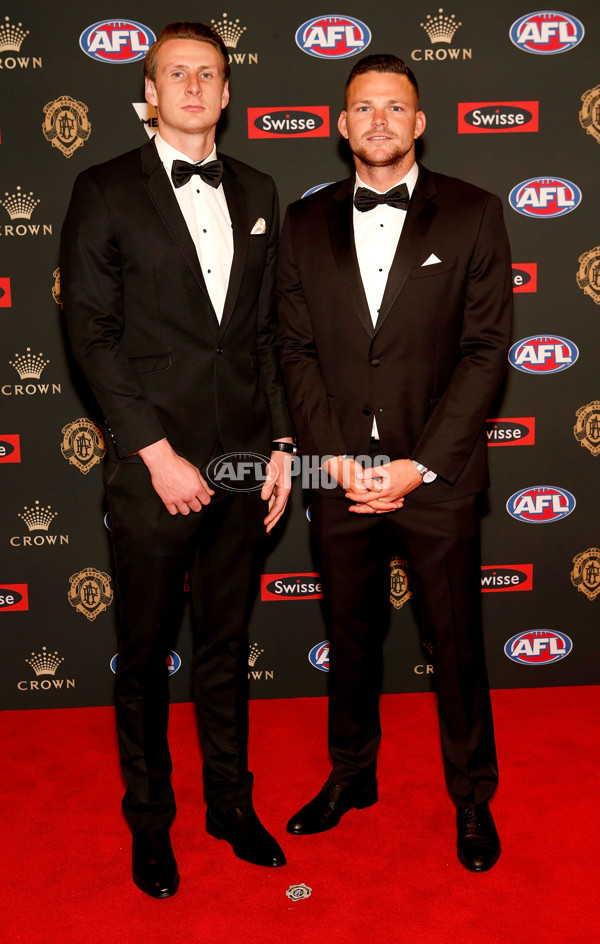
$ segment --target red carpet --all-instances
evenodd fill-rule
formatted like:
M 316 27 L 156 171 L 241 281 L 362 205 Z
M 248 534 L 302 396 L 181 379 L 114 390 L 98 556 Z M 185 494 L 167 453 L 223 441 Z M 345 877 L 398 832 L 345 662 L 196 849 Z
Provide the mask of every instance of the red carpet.
M 117 766 L 111 710 L 103 708 L 5 712 L 0 718 L 10 816 L 3 823 L 2 944 L 303 944 L 370 942 L 424 944 L 595 944 L 598 940 L 598 763 L 600 687 L 575 687 L 493 692 L 502 781 L 492 806 L 504 848 L 499 863 L 490 873 L 471 875 L 456 860 L 453 809 L 443 787 L 433 697 L 427 694 L 385 696 L 382 705 L 384 737 L 380 758 L 380 803 L 366 811 L 351 811 L 334 831 L 310 838 L 285 834 L 285 820 L 320 788 L 328 770 L 325 748 L 325 699 L 251 702 L 251 760 L 256 777 L 255 802 L 264 821 L 284 846 L 289 865 L 269 872 L 236 860 L 228 845 L 205 835 L 199 759 L 191 705 L 177 705 L 172 708 L 171 738 L 179 812 L 171 834 L 182 877 L 179 893 L 167 901 L 153 901 L 135 888 L 130 879 L 130 838 L 119 811 L 121 787 Z M 296 882 L 312 887 L 312 897 L 293 903 L 284 893 Z

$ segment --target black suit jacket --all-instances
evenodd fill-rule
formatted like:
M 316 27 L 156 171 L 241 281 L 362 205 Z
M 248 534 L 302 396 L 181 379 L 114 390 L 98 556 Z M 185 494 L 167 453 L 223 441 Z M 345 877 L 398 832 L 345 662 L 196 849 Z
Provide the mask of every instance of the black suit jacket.
M 72 348 L 106 419 L 109 455 L 128 461 L 142 461 L 132 453 L 166 436 L 175 450 L 199 466 L 208 460 L 218 438 L 225 451 L 250 450 L 269 453 L 272 439 L 290 435 L 291 427 L 276 359 L 273 293 L 278 233 L 277 195 L 271 178 L 225 155 L 223 185 L 233 227 L 234 255 L 223 317 L 219 325 L 208 294 L 194 245 L 153 140 L 140 148 L 89 169 L 78 176 L 61 236 L 61 295 Z M 255 222 L 264 219 L 265 234 L 250 235 Z
M 374 415 L 384 449 L 391 459 L 413 458 L 439 473 L 436 481 L 411 492 L 410 500 L 422 502 L 450 500 L 480 491 L 488 484 L 484 421 L 505 370 L 510 337 L 512 302 L 510 254 L 499 198 L 457 179 L 429 172 L 421 166 L 391 269 L 377 323 L 373 326 L 362 284 L 354 245 L 352 215 L 353 178 L 330 186 L 288 207 L 281 240 L 278 285 L 280 359 L 292 414 L 303 451 L 319 455 L 368 455 Z M 433 254 L 441 261 L 422 265 Z

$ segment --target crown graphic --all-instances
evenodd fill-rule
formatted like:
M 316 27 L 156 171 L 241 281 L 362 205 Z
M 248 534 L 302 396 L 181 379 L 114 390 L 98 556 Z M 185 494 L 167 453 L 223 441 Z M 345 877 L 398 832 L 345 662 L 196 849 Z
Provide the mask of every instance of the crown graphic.
M 53 512 L 50 505 L 45 508 L 40 505 L 39 501 L 35 501 L 35 507 L 31 508 L 25 507 L 23 513 L 17 514 L 25 523 L 30 531 L 37 530 L 48 531 L 50 525 L 52 521 L 59 513 Z
M 64 660 L 64 657 L 59 657 L 57 650 L 53 653 L 48 652 L 44 645 L 42 651 L 37 654 L 31 653 L 32 658 L 25 660 L 35 672 L 36 676 L 45 675 L 49 675 L 54 676 L 57 669 Z
M 250 647 L 248 661 L 249 666 L 253 667 L 261 654 L 264 652 L 264 649 L 260 649 L 257 643 L 253 643 Z
M 17 25 L 11 24 L 8 16 L 6 16 L 4 24 L 0 25 L 0 51 L 19 51 L 24 40 L 29 34 L 29 30 L 22 30 L 22 22 Z
M 222 38 L 225 45 L 232 48 L 236 48 L 238 42 L 246 28 L 239 25 L 239 18 L 234 22 L 227 19 L 227 13 L 224 12 L 222 21 L 216 22 L 213 18 L 211 21 L 213 28 Z
M 18 371 L 20 379 L 39 379 L 44 369 L 50 361 L 44 359 L 41 353 L 37 355 L 31 354 L 31 350 L 28 346 L 26 354 L 19 354 L 15 353 L 15 360 L 8 363 Z
M 7 211 L 11 219 L 23 218 L 24 219 L 30 219 L 33 211 L 41 201 L 33 196 L 33 191 L 28 194 L 21 193 L 21 187 L 17 185 L 17 192 L 11 195 L 5 191 L 5 200 L 0 201 Z
M 452 40 L 454 34 L 462 24 L 456 22 L 454 14 L 447 16 L 443 14 L 443 9 L 439 8 L 438 15 L 434 16 L 428 14 L 426 18 L 426 22 L 420 24 L 427 33 L 432 44 L 444 42 L 449 44 Z

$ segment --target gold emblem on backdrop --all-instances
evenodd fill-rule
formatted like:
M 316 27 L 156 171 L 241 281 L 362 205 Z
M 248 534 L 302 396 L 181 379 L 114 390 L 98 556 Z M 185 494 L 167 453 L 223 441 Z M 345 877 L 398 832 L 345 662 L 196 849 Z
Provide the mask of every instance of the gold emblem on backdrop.
M 70 603 L 76 610 L 84 615 L 91 622 L 111 604 L 114 596 L 109 575 L 89 567 L 69 577 L 70 587 L 68 593 L 68 599 Z
M 62 428 L 63 440 L 61 446 L 62 455 L 72 464 L 85 474 L 102 459 L 106 451 L 106 447 L 101 428 L 97 424 L 86 418 L 80 418 Z
M 393 557 L 390 562 L 390 601 L 396 609 L 400 609 L 408 600 L 412 598 L 412 593 L 410 589 L 406 570 L 407 562 L 400 557 Z
M 581 97 L 582 107 L 579 113 L 579 120 L 582 127 L 586 130 L 588 134 L 592 135 L 599 144 L 600 142 L 600 85 L 597 86 L 585 92 Z
M 57 305 L 59 305 L 62 309 L 62 305 L 60 293 L 60 267 L 57 267 L 53 272 L 53 276 L 54 282 L 52 288 L 52 296 Z
M 573 584 L 577 589 L 585 594 L 589 600 L 594 600 L 600 593 L 600 548 L 589 548 L 573 558 L 573 562 L 574 566 L 571 572 L 571 580 Z
M 45 118 L 42 128 L 46 140 L 59 149 L 66 158 L 70 158 L 77 148 L 83 145 L 89 138 L 91 131 L 91 126 L 87 117 L 88 107 L 83 103 L 75 100 L 69 96 L 64 95 L 46 104 L 43 109 Z
M 577 421 L 573 428 L 575 439 L 595 456 L 600 455 L 600 401 L 593 401 L 588 404 L 581 407 L 577 410 L 576 415 Z
M 597 304 L 600 305 L 600 246 L 598 246 L 581 255 L 578 260 L 579 264 L 579 269 L 576 277 L 578 286 Z

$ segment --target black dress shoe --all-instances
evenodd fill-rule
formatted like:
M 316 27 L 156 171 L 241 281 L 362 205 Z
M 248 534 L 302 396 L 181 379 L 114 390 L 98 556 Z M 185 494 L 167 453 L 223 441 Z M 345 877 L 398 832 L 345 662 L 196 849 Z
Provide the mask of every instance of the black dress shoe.
M 482 803 L 472 807 L 457 809 L 457 851 L 460 862 L 468 869 L 475 872 L 482 872 L 491 869 L 500 856 L 501 848 L 497 831 L 487 803 Z
M 360 786 L 334 784 L 328 781 L 318 795 L 289 820 L 287 827 L 288 832 L 298 835 L 312 834 L 328 830 L 337 825 L 344 814 L 352 808 L 362 809 L 370 806 L 377 802 L 378 797 L 377 786 L 375 782 Z
M 249 805 L 231 810 L 222 810 L 209 806 L 206 815 L 206 824 L 207 832 L 214 837 L 228 841 L 237 857 L 253 864 L 269 867 L 285 866 L 286 860 L 282 849 L 261 823 L 252 805 Z
M 133 836 L 133 882 L 144 892 L 154 898 L 160 899 L 169 897 L 175 894 L 179 886 L 179 875 L 175 858 L 172 850 L 168 828 L 135 832 Z

